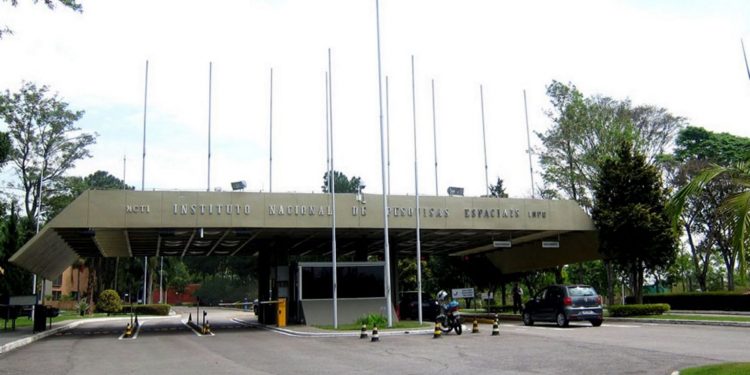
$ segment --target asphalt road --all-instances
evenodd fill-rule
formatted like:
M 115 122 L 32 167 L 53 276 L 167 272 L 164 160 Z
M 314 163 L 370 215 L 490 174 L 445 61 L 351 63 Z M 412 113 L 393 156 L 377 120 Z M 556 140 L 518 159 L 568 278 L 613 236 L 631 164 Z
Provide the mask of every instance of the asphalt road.
M 247 326 L 253 315 L 209 309 L 209 317 L 215 336 L 200 336 L 185 325 L 179 317 L 144 320 L 137 339 L 119 340 L 120 331 L 106 327 L 122 327 L 124 322 L 83 325 L 69 333 L 49 338 L 0 356 L 0 374 L 150 374 L 319 374 L 384 373 L 407 374 L 440 373 L 493 374 L 668 374 L 682 367 L 728 361 L 750 361 L 750 332 L 747 328 L 607 323 L 597 329 L 583 323 L 563 329 L 550 325 L 526 327 L 519 323 L 501 324 L 499 336 L 490 336 L 491 326 L 482 324 L 480 334 L 470 334 L 470 325 L 461 337 L 453 333 L 434 340 L 431 335 L 382 335 L 377 343 L 353 337 L 297 337 Z

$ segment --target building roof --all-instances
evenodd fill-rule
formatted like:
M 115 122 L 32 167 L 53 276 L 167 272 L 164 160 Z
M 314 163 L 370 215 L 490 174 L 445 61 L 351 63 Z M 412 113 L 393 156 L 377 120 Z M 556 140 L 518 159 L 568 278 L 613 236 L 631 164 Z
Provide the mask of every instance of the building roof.
M 11 258 L 11 262 L 51 280 L 80 257 L 199 256 L 251 256 L 262 250 L 288 250 L 290 255 L 301 258 L 312 256 L 330 256 L 332 235 L 333 207 L 330 194 L 166 191 L 155 192 L 90 190 L 84 193 L 50 222 Z M 504 273 L 520 272 L 598 258 L 596 230 L 590 218 L 574 201 L 558 200 L 422 196 L 417 214 L 415 196 L 389 196 L 389 245 L 392 258 L 414 256 L 416 245 L 416 214 L 420 215 L 421 252 L 427 256 L 439 255 L 470 256 L 474 254 L 484 254 Z M 384 254 L 383 195 L 336 194 L 335 207 L 337 254 L 342 257 L 358 251 L 373 255 Z

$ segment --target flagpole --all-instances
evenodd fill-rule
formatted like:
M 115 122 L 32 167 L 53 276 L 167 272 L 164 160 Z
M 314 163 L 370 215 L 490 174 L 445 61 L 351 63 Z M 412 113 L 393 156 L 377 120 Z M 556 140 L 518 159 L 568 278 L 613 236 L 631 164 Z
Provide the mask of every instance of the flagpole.
M 377 45 L 378 71 L 379 107 L 380 139 L 381 147 L 381 174 L 383 202 L 384 234 L 384 248 L 385 268 L 384 273 L 385 283 L 386 305 L 388 328 L 393 326 L 391 289 L 390 270 L 390 257 L 388 219 L 388 197 L 386 187 L 385 154 L 383 116 L 383 105 L 381 56 L 380 43 L 379 3 L 379 1 L 375 0 L 376 10 L 376 23 Z
M 148 85 L 148 74 L 149 62 L 150 61 L 146 60 L 145 74 L 144 95 L 143 137 L 142 154 L 142 178 L 141 191 L 145 191 L 145 170 L 146 148 L 147 103 Z M 143 278 L 144 282 L 143 289 L 143 301 L 146 305 L 147 297 L 147 276 L 148 272 L 147 267 L 148 257 L 144 255 L 144 274 Z
M 748 62 L 744 45 L 744 41 L 741 39 L 742 50 L 747 72 L 748 74 L 748 78 L 750 78 L 750 65 L 748 65 Z
M 211 168 L 211 126 L 212 104 L 212 62 L 209 62 L 209 86 L 208 109 L 208 159 L 207 182 L 207 191 L 210 192 Z
M 484 108 L 483 91 L 483 87 L 484 86 L 480 85 L 480 96 L 481 108 L 482 130 L 483 134 L 484 156 L 485 180 L 486 196 L 489 196 L 488 169 L 487 157 L 486 138 L 485 123 Z
M 270 97 L 269 120 L 269 192 L 272 192 L 272 155 L 273 145 L 272 141 L 273 127 L 272 128 L 273 120 L 273 67 L 270 70 Z
M 416 256 L 417 278 L 417 295 L 418 317 L 418 321 L 421 326 L 423 318 L 422 307 L 422 302 L 421 263 L 421 248 L 420 229 L 421 225 L 420 220 L 420 205 L 418 181 L 417 134 L 416 117 L 416 99 L 415 88 L 414 55 L 411 56 L 412 80 L 412 98 L 414 142 L 414 170 L 415 190 L 416 212 Z
M 526 89 L 523 90 L 524 103 L 525 117 L 527 137 L 527 151 L 528 155 L 530 172 L 531 188 L 532 199 L 535 199 L 535 192 L 533 171 L 532 156 L 532 149 L 530 143 L 530 134 L 528 116 L 527 104 Z
M 333 318 L 334 328 L 338 328 L 338 315 L 337 306 L 338 302 L 337 293 L 337 257 L 336 234 L 336 210 L 334 165 L 333 130 L 332 94 L 332 79 L 331 56 L 331 50 L 329 47 L 328 52 L 328 89 L 329 101 L 328 99 L 329 110 L 330 158 L 330 167 L 331 169 L 329 174 L 332 212 L 332 270 L 333 292 Z
M 438 168 L 437 153 L 436 118 L 435 93 L 435 89 L 434 78 L 431 82 L 432 90 L 432 104 L 433 126 L 433 134 L 434 150 L 435 172 L 435 188 L 436 196 L 439 196 L 438 183 Z

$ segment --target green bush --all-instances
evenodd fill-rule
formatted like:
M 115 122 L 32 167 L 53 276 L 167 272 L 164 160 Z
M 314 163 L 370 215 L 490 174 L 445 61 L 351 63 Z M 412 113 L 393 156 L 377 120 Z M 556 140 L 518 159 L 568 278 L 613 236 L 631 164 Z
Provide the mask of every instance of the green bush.
M 75 307 L 77 312 L 82 316 L 87 312 L 90 306 L 89 305 L 85 299 L 82 299 L 76 303 Z
M 170 310 L 171 306 L 167 304 L 149 304 L 147 305 L 132 305 L 132 312 L 133 312 L 139 315 L 160 315 L 164 316 L 169 315 Z M 127 313 L 131 313 L 131 306 L 126 306 L 122 307 L 122 312 Z
M 610 316 L 615 317 L 639 316 L 650 315 L 660 315 L 670 310 L 670 305 L 666 304 L 644 304 L 638 305 L 632 304 L 634 305 L 611 305 L 607 307 Z
M 120 312 L 122 308 L 122 302 L 118 293 L 111 289 L 107 289 L 102 292 L 99 296 L 96 306 L 97 311 L 104 312 L 108 314 Z
M 375 327 L 373 326 L 384 327 L 387 325 L 387 318 L 380 314 L 368 314 L 364 315 L 357 320 L 357 325 L 365 325 L 369 327 Z
M 733 311 L 750 311 L 750 294 L 744 294 L 737 292 L 696 292 L 692 293 L 673 293 L 669 294 L 643 295 L 643 302 L 651 304 L 656 303 L 665 303 L 670 305 L 672 309 L 679 310 L 710 310 Z M 626 297 L 626 303 L 633 303 L 633 297 Z

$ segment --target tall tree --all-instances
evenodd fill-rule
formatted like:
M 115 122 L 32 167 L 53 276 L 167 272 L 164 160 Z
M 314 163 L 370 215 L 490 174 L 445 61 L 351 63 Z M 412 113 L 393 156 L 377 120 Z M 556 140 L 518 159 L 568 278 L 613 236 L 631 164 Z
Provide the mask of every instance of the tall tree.
M 57 94 L 50 94 L 47 86 L 38 87 L 32 83 L 24 83 L 19 92 L 13 93 L 7 90 L 0 98 L 0 117 L 7 125 L 13 144 L 10 158 L 21 181 L 20 187 L 24 193 L 24 207 L 27 218 L 35 218 L 39 205 L 39 189 L 44 185 L 58 182 L 67 171 L 73 167 L 77 161 L 91 156 L 88 147 L 95 143 L 95 134 L 83 133 L 75 124 L 82 116 L 84 112 L 70 110 L 67 103 L 59 99 Z
M 616 156 L 606 159 L 603 164 L 594 189 L 595 203 L 592 213 L 593 220 L 599 230 L 600 250 L 604 257 L 629 274 L 637 303 L 642 303 L 642 288 L 645 271 L 654 271 L 667 268 L 676 257 L 676 241 L 666 209 L 666 193 L 662 186 L 661 175 L 655 166 L 647 164 L 644 155 L 636 152 L 630 142 L 622 142 Z
M 82 12 L 82 6 L 75 1 L 77 0 L 43 0 L 44 4 L 50 9 L 54 9 L 58 3 L 73 10 L 78 12 Z M 12 30 L 6 26 L 3 26 L 0 30 L 0 39 L 7 34 L 13 34 Z M 18 3 L 18 0 L 2 0 L 2 2 L 10 2 L 11 5 L 15 7 Z M 33 0 L 34 3 L 38 3 L 40 0 Z
M 489 187 L 491 197 L 502 198 L 507 198 L 508 196 L 503 185 L 503 180 L 498 177 L 497 179 L 497 183 Z
M 736 229 L 736 219 L 731 210 L 722 209 L 722 205 L 732 196 L 742 192 L 742 184 L 738 184 L 730 178 L 730 174 L 725 173 L 716 176 L 699 190 L 685 197 L 679 212 L 673 211 L 676 226 L 680 226 L 686 235 L 688 247 L 691 252 L 695 275 L 702 290 L 707 290 L 707 276 L 710 269 L 711 256 L 715 254 L 721 257 L 727 272 L 727 289 L 734 290 L 734 272 L 738 258 L 743 259 L 740 249 L 733 244 L 734 233 Z M 680 132 L 677 138 L 673 157 L 665 162 L 672 172 L 671 184 L 675 190 L 684 187 L 714 163 L 724 166 L 750 159 L 750 139 L 725 133 L 714 133 L 698 127 L 688 127 Z
M 722 250 L 727 270 L 728 285 L 728 289 L 733 290 L 734 259 L 738 260 L 740 277 L 743 281 L 747 270 L 746 264 L 745 249 L 750 236 L 750 164 L 746 162 L 740 162 L 728 167 L 713 165 L 703 171 L 682 188 L 676 192 L 670 201 L 670 213 L 675 226 L 679 225 L 679 217 L 686 205 L 688 198 L 706 190 L 708 185 L 726 177 L 732 186 L 738 187 L 736 191 L 723 199 L 718 208 L 719 213 L 727 214 L 731 223 L 731 254 L 726 249 Z
M 546 89 L 552 108 L 547 113 L 553 124 L 546 133 L 536 133 L 543 145 L 539 153 L 543 179 L 548 186 L 564 194 L 570 199 L 578 201 L 581 206 L 587 209 L 591 207 L 591 194 L 601 165 L 604 160 L 615 155 L 621 142 L 628 141 L 651 162 L 662 153 L 686 121 L 682 118 L 671 115 L 665 109 L 652 106 L 633 106 L 629 100 L 622 101 L 603 96 L 586 97 L 573 85 L 554 81 Z
M 334 171 L 333 175 L 334 187 L 336 193 L 357 193 L 360 186 L 362 182 L 360 177 L 354 176 L 350 179 L 343 173 L 338 171 Z M 321 186 L 323 193 L 330 193 L 329 184 L 329 172 L 326 172 L 323 177 L 323 185 Z M 360 188 L 364 189 L 365 185 Z
M 0 132 L 0 171 L 8 160 L 12 149 L 12 145 L 9 134 L 6 132 Z

